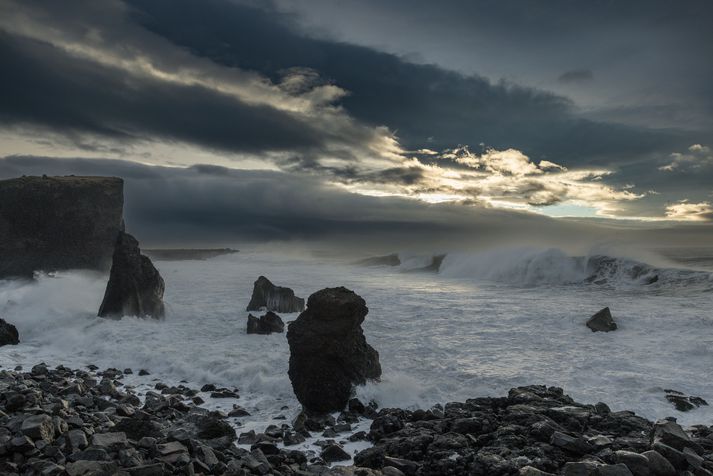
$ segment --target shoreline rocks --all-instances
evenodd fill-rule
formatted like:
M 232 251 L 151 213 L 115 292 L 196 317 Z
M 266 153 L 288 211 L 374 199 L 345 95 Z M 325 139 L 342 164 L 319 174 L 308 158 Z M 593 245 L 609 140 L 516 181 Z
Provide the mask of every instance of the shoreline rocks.
M 23 177 L 0 181 L 0 277 L 17 277 L 32 278 L 35 271 L 50 271 L 72 269 L 84 269 L 107 270 L 110 264 L 116 236 L 123 228 L 123 179 L 116 177 L 87 177 L 75 176 L 53 177 Z
M 289 288 L 274 285 L 270 280 L 261 275 L 254 283 L 254 287 L 250 301 L 246 309 L 248 311 L 259 311 L 264 310 L 282 313 L 300 312 L 304 310 L 304 299 L 295 296 L 294 291 Z
M 279 475 L 410 476 L 463 475 L 524 476 L 567 475 L 604 476 L 608 475 L 693 476 L 713 474 L 713 426 L 698 425 L 685 429 L 671 419 L 652 422 L 627 411 L 613 412 L 603 403 L 589 405 L 576 402 L 559 388 L 536 385 L 512 388 L 506 397 L 480 397 L 417 410 L 386 408 L 379 410 L 353 399 L 342 413 L 315 418 L 305 415 L 299 425 L 273 424 L 258 432 L 251 430 L 238 435 L 227 414 L 202 408 L 194 401 L 199 390 L 180 385 L 172 388 L 159 382 L 140 399 L 130 386 L 121 384 L 128 372 L 114 369 L 84 371 L 38 364 L 29 372 L 0 370 L 0 470 L 1 474 L 74 476 L 107 474 L 123 476 L 189 474 L 220 475 Z M 374 445 L 352 455 L 343 444 L 347 442 L 365 441 Z M 308 451 L 293 449 L 308 438 L 320 437 Z M 353 457 L 353 466 L 329 466 L 330 462 L 344 462 Z M 369 433 L 358 430 L 371 420 Z M 205 385 L 206 392 L 217 388 L 213 385 Z
M 612 331 L 617 330 L 618 326 L 614 321 L 611 314 L 609 307 L 606 307 L 595 314 L 590 318 L 586 321 L 586 326 L 592 330 L 592 332 L 608 332 Z
M 19 344 L 19 335 L 17 330 L 15 326 L 5 321 L 4 319 L 0 318 L 0 347 L 7 345 L 15 345 Z
M 150 317 L 158 319 L 163 318 L 165 313 L 163 298 L 165 285 L 163 279 L 148 257 L 142 255 L 137 240 L 132 236 L 124 232 L 120 232 L 116 242 L 110 276 L 102 303 L 98 313 L 100 317 L 119 319 L 124 316 Z
M 290 349 L 289 376 L 296 396 L 307 412 L 321 414 L 344 409 L 351 396 L 354 385 L 364 384 L 368 380 L 377 379 L 382 375 L 378 352 L 366 342 L 361 326 L 368 311 L 364 300 L 354 292 L 343 287 L 322 289 L 309 297 L 307 310 L 288 326 L 287 338 Z

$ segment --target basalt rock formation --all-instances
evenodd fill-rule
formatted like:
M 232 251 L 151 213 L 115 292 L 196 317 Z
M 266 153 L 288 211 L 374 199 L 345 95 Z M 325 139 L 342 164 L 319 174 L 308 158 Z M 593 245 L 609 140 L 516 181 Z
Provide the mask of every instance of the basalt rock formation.
M 88 269 L 107 270 L 110 264 L 116 236 L 123 227 L 123 180 L 115 177 L 81 177 L 77 176 L 55 177 L 24 177 L 0 181 L 0 277 L 32 277 L 35 270 L 50 271 L 69 269 Z
M 289 324 L 287 336 L 290 349 L 289 376 L 296 396 L 308 413 L 318 414 L 341 410 L 347 405 L 354 385 L 363 384 L 369 379 L 377 379 L 382 375 L 378 352 L 367 343 L 361 327 L 368 310 L 364 300 L 354 292 L 343 287 L 323 289 L 309 296 L 307 309 L 296 320 Z
M 586 323 L 587 327 L 589 327 L 594 333 L 599 331 L 606 332 L 613 331 L 617 329 L 617 325 L 614 321 L 611 314 L 610 309 L 606 307 L 591 317 Z
M 247 334 L 263 334 L 280 333 L 284 332 L 284 323 L 279 315 L 269 310 L 267 313 L 259 318 L 256 317 L 251 314 L 248 315 L 247 330 Z
M 151 317 L 159 319 L 164 317 L 164 306 L 163 302 L 164 282 L 161 276 L 148 257 L 142 255 L 136 239 L 127 233 L 121 232 L 118 237 L 113 255 L 113 261 L 104 298 L 99 310 L 99 316 L 119 319 L 123 316 Z
M 255 311 L 264 310 L 284 313 L 301 312 L 304 308 L 304 299 L 295 296 L 294 291 L 289 288 L 274 285 L 270 280 L 261 275 L 255 282 L 251 299 L 247 307 L 246 311 Z
M 17 330 L 15 326 L 11 324 L 0 318 L 0 347 L 6 345 L 15 345 L 19 344 L 19 335 Z

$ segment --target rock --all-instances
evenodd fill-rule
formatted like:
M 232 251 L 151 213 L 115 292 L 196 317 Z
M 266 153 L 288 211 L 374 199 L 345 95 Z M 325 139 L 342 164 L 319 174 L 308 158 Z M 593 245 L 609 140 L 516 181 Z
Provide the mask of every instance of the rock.
M 342 410 L 348 403 L 354 385 L 363 384 L 369 379 L 378 379 L 381 374 L 378 352 L 367 344 L 361 325 L 368 311 L 364 300 L 354 292 L 343 287 L 322 289 L 309 297 L 307 310 L 289 325 L 287 336 L 290 349 L 289 376 L 296 396 L 308 412 L 323 413 Z
M 109 267 L 116 237 L 123 228 L 123 180 L 115 177 L 70 177 L 24 177 L 0 181 L 0 277 L 32 277 L 35 270 L 51 271 L 69 269 L 90 269 L 105 270 Z
M 300 312 L 304 310 L 304 299 L 296 297 L 292 289 L 284 287 L 276 286 L 265 277 L 261 275 L 255 282 L 251 299 L 247 307 L 246 311 L 259 311 L 264 309 L 270 311 L 287 313 L 296 312 Z
M 665 389 L 666 396 L 665 397 L 669 402 L 673 404 L 676 409 L 683 412 L 692 410 L 701 406 L 707 406 L 708 404 L 703 398 L 694 396 L 689 396 L 677 391 L 669 389 Z
M 150 317 L 159 319 L 164 317 L 163 295 L 164 291 L 164 281 L 148 257 L 141 254 L 137 240 L 130 235 L 120 231 L 115 247 L 110 275 L 104 298 L 99 310 L 99 316 L 119 319 L 125 315 L 141 317 Z
M 676 471 L 672 464 L 658 452 L 654 450 L 650 450 L 641 454 L 648 459 L 650 474 L 653 476 L 676 476 Z
M 648 476 L 651 474 L 649 460 L 643 455 L 629 451 L 620 450 L 615 452 L 616 461 L 625 465 L 631 472 L 635 476 Z
M 21 430 L 24 435 L 35 440 L 43 440 L 47 442 L 51 442 L 54 440 L 55 430 L 54 424 L 50 416 L 43 414 L 27 417 L 22 423 Z
M 118 467 L 116 463 L 107 461 L 89 461 L 83 460 L 67 464 L 66 471 L 69 476 L 110 476 L 118 474 Z
M 334 444 L 330 444 L 323 449 L 321 453 L 322 459 L 328 463 L 340 461 L 346 461 L 351 459 L 351 456 L 347 453 L 338 445 Z
M 88 446 L 88 441 L 86 435 L 84 431 L 79 429 L 69 430 L 65 436 L 67 442 L 70 449 L 74 451 L 78 450 L 82 450 Z
M 554 474 L 552 473 L 545 472 L 531 466 L 525 466 L 520 468 L 518 474 L 520 476 L 554 476 Z
M 597 470 L 597 476 L 633 476 L 631 471 L 629 469 L 625 464 L 620 463 L 613 465 L 604 465 L 600 466 Z
M 19 335 L 17 330 L 15 326 L 11 324 L 0 318 L 0 347 L 6 345 L 15 345 L 19 344 Z
M 265 315 L 261 316 L 259 319 L 251 314 L 248 315 L 247 330 L 247 334 L 263 334 L 280 333 L 284 332 L 284 323 L 280 317 L 272 311 L 268 311 Z
M 685 448 L 688 447 L 699 450 L 700 446 L 692 440 L 688 434 L 682 429 L 682 427 L 673 421 L 667 420 L 660 420 L 655 423 L 652 437 L 654 443 L 659 442 L 681 451 Z
M 613 331 L 617 329 L 617 325 L 614 321 L 611 314 L 610 309 L 606 307 L 591 317 L 586 323 L 587 327 L 589 327 L 594 333 L 599 331 L 606 332 Z
M 124 448 L 128 446 L 127 435 L 122 432 L 113 432 L 109 433 L 97 433 L 92 436 L 91 440 L 92 446 L 107 448 L 111 450 L 116 450 Z

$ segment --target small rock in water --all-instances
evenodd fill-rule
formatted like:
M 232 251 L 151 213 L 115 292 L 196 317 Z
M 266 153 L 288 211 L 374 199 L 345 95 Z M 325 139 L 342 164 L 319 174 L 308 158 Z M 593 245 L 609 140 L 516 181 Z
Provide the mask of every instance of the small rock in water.
M 706 406 L 708 405 L 707 401 L 700 397 L 692 396 L 687 396 L 681 392 L 670 389 L 665 389 L 666 397 L 667 400 L 674 405 L 677 410 L 684 412 L 692 410 L 701 406 Z
M 617 329 L 617 325 L 614 321 L 611 314 L 610 309 L 606 307 L 591 317 L 586 323 L 587 327 L 589 327 L 594 333 L 599 331 L 606 332 L 613 331 Z
M 259 319 L 251 314 L 248 315 L 247 328 L 247 334 L 263 334 L 280 333 L 284 332 L 284 323 L 280 317 L 276 313 L 269 311 L 264 315 L 259 318 Z

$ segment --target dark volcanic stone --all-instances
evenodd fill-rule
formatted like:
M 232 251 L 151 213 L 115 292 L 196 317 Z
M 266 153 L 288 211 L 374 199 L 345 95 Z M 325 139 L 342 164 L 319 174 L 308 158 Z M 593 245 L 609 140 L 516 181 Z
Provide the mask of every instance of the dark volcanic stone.
M 265 315 L 261 316 L 259 319 L 251 314 L 248 315 L 247 330 L 247 334 L 263 334 L 280 333 L 284 332 L 284 323 L 280 317 L 275 313 L 269 310 Z
M 287 336 L 290 349 L 289 376 L 297 398 L 308 412 L 319 413 L 342 410 L 347 404 L 351 395 L 353 385 L 366 383 L 367 379 L 378 379 L 381 374 L 378 352 L 366 343 L 361 326 L 368 311 L 364 300 L 354 292 L 343 287 L 322 289 L 309 297 L 307 310 L 289 325 Z
M 78 268 L 108 270 L 117 234 L 123 227 L 123 180 L 115 177 L 68 177 L 24 177 L 0 181 L 0 278 L 10 276 L 31 277 L 36 270 L 48 271 Z
M 586 323 L 587 327 L 589 327 L 594 333 L 599 331 L 606 332 L 613 331 L 617 329 L 617 325 L 614 321 L 611 314 L 610 309 L 606 307 L 591 317 Z
M 304 299 L 296 297 L 292 289 L 284 287 L 276 286 L 265 277 L 261 275 L 255 282 L 251 299 L 247 307 L 246 311 L 258 311 L 263 309 L 276 312 L 301 312 L 304 308 Z
M 142 317 L 163 318 L 164 314 L 163 294 L 164 290 L 164 281 L 148 257 L 141 254 L 137 240 L 130 235 L 120 231 L 113 256 L 113 262 L 104 298 L 99 310 L 99 317 L 120 318 L 126 315 Z
M 15 326 L 11 324 L 0 318 L 0 346 L 9 345 L 15 345 L 19 344 L 19 335 L 17 330 Z

